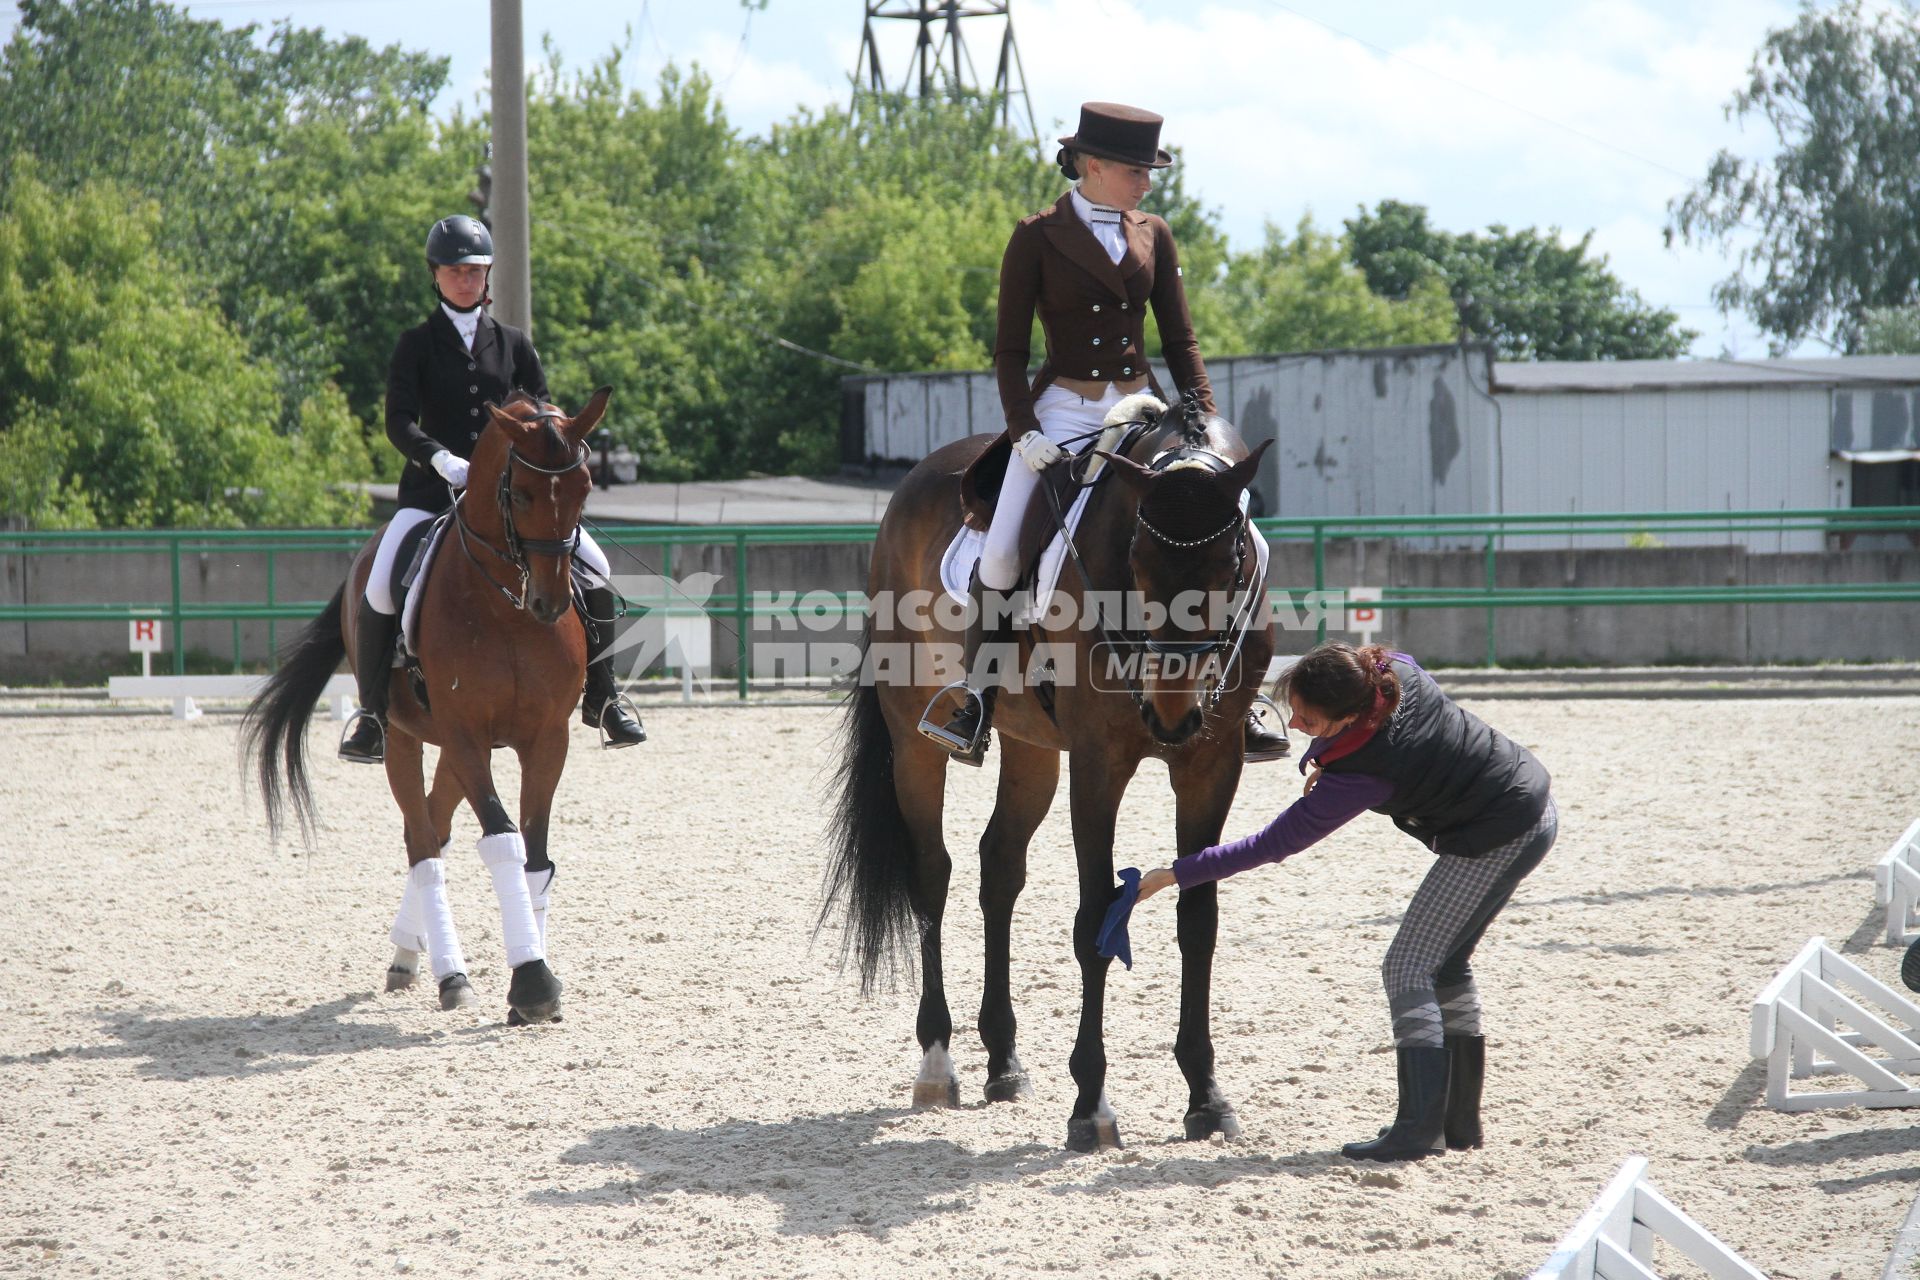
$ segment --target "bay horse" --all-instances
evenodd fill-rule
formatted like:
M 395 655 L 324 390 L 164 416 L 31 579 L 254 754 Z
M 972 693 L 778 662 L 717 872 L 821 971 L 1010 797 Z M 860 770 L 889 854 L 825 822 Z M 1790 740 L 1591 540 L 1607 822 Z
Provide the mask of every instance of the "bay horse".
M 602 387 L 575 418 L 517 392 L 504 407 L 488 405 L 489 421 L 476 442 L 465 487 L 425 582 L 416 583 L 419 691 L 401 669 L 394 672 L 384 759 L 389 786 L 402 814 L 409 876 L 392 935 L 395 949 L 387 990 L 410 987 L 427 950 L 444 1009 L 467 1005 L 475 999 L 446 897 L 441 852 L 450 840 L 453 813 L 464 798 L 483 827 L 478 849 L 499 901 L 509 966 L 508 1022 L 517 1024 L 558 1019 L 561 985 L 545 959 L 545 907 L 553 867 L 547 849 L 550 812 L 568 752 L 570 719 L 585 682 L 586 635 L 573 603 L 570 563 L 590 479 L 585 439 L 604 414 L 611 389 Z M 311 834 L 313 804 L 305 757 L 305 731 L 317 699 L 343 658 L 354 652 L 353 635 L 378 539 L 376 532 L 321 615 L 288 645 L 280 667 L 247 710 L 241 736 L 246 757 L 259 756 L 258 780 L 270 827 L 278 836 L 289 799 L 304 834 Z M 491 770 L 492 751 L 503 746 L 518 754 L 521 773 L 517 828 L 497 793 Z M 424 743 L 440 748 L 431 791 L 424 783 Z
M 1052 659 L 1056 680 L 1001 688 L 994 716 L 1001 758 L 995 807 L 979 845 L 986 973 L 977 1026 L 987 1051 L 986 1099 L 1008 1102 L 1032 1090 L 1016 1052 L 1010 981 L 1011 917 L 1027 876 L 1028 846 L 1056 794 L 1061 752 L 1069 756 L 1071 821 L 1079 885 L 1071 940 L 1082 978 L 1080 1022 L 1069 1068 L 1078 1090 L 1067 1127 L 1067 1147 L 1079 1151 L 1119 1146 L 1118 1122 L 1105 1096 L 1103 1011 L 1108 960 L 1095 943 L 1115 890 L 1113 848 L 1117 809 L 1137 767 L 1149 756 L 1165 762 L 1176 801 L 1175 850 L 1185 855 L 1218 841 L 1242 771 L 1244 721 L 1272 655 L 1264 582 L 1241 498 L 1266 446 L 1251 454 L 1230 423 L 1189 404 L 1146 417 L 1105 468 L 1112 479 L 1091 496 L 1075 537 L 1077 566 L 1064 567 L 1046 614 L 1087 619 L 1102 595 L 1138 607 L 1137 626 L 1026 630 L 1017 643 L 1023 672 Z M 864 991 L 918 948 L 922 984 L 916 1029 L 923 1056 L 913 1095 L 917 1106 L 958 1105 L 960 1091 L 950 1052 L 952 1021 L 945 991 L 940 931 L 952 866 L 941 828 L 948 754 L 917 731 L 923 708 L 951 674 L 919 660 L 935 644 L 952 654 L 963 632 L 952 624 L 887 608 L 869 615 L 860 683 L 848 702 L 822 922 L 843 902 L 847 953 L 858 958 Z M 942 557 L 963 518 L 962 478 L 996 439 L 982 435 L 942 447 L 912 469 L 892 496 L 876 536 L 867 585 L 877 603 L 915 592 L 942 597 Z M 1209 989 L 1218 925 L 1216 889 L 1211 884 L 1181 891 L 1176 909 L 1182 992 L 1174 1054 L 1190 1089 L 1184 1130 L 1191 1140 L 1241 1131 L 1231 1103 L 1215 1081 Z M 1186 590 L 1238 601 L 1227 617 L 1153 613 Z M 1209 660 L 1126 668 L 1126 655 Z M 1123 659 L 1116 679 L 1107 655 Z

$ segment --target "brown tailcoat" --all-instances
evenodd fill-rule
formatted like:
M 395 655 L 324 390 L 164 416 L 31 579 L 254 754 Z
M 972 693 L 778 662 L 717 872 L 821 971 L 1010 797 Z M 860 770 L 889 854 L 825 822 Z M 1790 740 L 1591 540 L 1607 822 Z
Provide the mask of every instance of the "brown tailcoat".
M 1150 306 L 1161 336 L 1163 356 L 1176 384 L 1176 395 L 1193 390 L 1208 413 L 1217 411 L 1186 303 L 1175 243 L 1168 224 L 1158 216 L 1132 211 L 1123 214 L 1126 252 L 1116 264 L 1075 211 L 1069 191 L 1049 209 L 1020 220 L 1010 238 L 1001 269 L 994 367 L 1007 428 L 964 472 L 961 483 L 963 512 L 968 525 L 984 530 L 991 518 L 991 502 L 1008 462 L 1012 441 L 1039 427 L 1034 408 L 1035 398 L 1058 377 L 1123 383 L 1145 375 L 1154 393 L 1165 399 L 1145 354 L 1144 320 Z M 1046 358 L 1029 384 L 1032 320 L 1038 313 L 1047 345 Z

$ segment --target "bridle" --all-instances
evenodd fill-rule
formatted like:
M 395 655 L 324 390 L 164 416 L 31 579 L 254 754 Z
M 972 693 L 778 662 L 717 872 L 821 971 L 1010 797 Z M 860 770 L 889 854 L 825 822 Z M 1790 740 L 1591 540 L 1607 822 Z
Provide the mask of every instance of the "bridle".
M 578 445 L 572 461 L 558 468 L 545 467 L 526 458 L 510 444 L 506 463 L 501 469 L 494 493 L 504 532 L 504 552 L 472 530 L 463 511 L 468 491 L 456 498 L 453 510 L 462 548 L 484 577 L 517 610 L 525 610 L 531 575 L 528 556 L 535 555 L 569 558 L 578 545 L 580 534 L 578 522 L 564 538 L 540 539 L 521 536 L 515 524 L 511 501 L 511 483 L 514 466 L 549 477 L 564 476 L 586 465 L 589 454 L 584 444 Z M 518 593 L 501 584 L 474 554 L 470 542 L 476 543 L 519 573 Z M 566 420 L 556 411 L 539 412 L 531 421 L 533 425 L 549 425 Z
M 1232 533 L 1235 538 L 1234 587 L 1241 599 L 1227 625 L 1208 639 L 1185 641 L 1156 640 L 1146 633 L 1113 625 L 1102 610 L 1098 619 L 1105 641 L 1117 651 L 1144 650 L 1153 654 L 1201 658 L 1224 653 L 1218 675 L 1200 695 L 1205 712 L 1217 709 L 1244 644 L 1259 601 L 1256 567 L 1248 574 L 1248 516 L 1237 508 L 1227 522 L 1211 533 L 1193 539 L 1174 539 L 1138 514 L 1128 548 L 1129 561 L 1143 531 L 1167 547 L 1184 550 L 1204 546 Z M 1203 448 L 1189 435 L 1180 444 L 1156 454 L 1147 469 L 1160 473 L 1178 466 L 1198 466 L 1217 474 L 1233 465 L 1212 450 Z M 1067 529 L 1060 498 L 1051 485 L 1043 485 L 1069 553 L 1089 594 L 1096 590 L 1071 532 Z M 1123 678 L 1136 707 L 1145 707 L 1145 691 L 1128 666 Z M 1142 422 L 1112 452 L 1123 457 L 1151 422 Z

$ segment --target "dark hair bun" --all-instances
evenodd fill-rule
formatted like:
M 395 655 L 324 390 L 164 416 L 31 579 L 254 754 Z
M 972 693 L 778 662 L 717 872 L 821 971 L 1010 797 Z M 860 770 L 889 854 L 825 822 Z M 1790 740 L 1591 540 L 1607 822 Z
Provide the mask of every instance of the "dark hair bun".
M 1075 154 L 1070 148 L 1061 147 L 1057 153 L 1055 162 L 1065 177 L 1072 181 L 1077 181 L 1080 177 Z

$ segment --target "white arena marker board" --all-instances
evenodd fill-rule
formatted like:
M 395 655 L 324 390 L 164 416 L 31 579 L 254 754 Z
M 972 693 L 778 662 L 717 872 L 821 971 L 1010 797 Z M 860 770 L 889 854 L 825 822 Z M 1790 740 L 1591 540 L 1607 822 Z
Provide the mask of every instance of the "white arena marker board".
M 173 718 L 193 720 L 202 714 L 194 698 L 254 698 L 264 686 L 269 677 L 258 675 L 205 675 L 201 676 L 173 676 L 109 677 L 108 696 L 110 700 L 127 699 L 170 698 L 173 702 Z M 357 691 L 354 678 L 347 674 L 335 674 L 327 683 L 321 695 L 330 702 L 332 719 L 345 720 Z
M 1915 820 L 1875 866 L 1876 902 L 1887 908 L 1886 941 L 1894 945 L 1908 945 L 1920 931 L 1920 874 L 1920 820 Z
M 1654 1242 L 1658 1240 L 1678 1251 L 1713 1280 L 1766 1280 L 1764 1274 L 1744 1261 L 1704 1228 L 1666 1199 L 1645 1178 L 1647 1163 L 1643 1157 L 1632 1156 L 1530 1280 L 1660 1280 L 1652 1267 Z
M 1920 1007 L 1829 949 L 1823 938 L 1814 937 L 1763 991 L 1752 1006 L 1751 1054 L 1768 1062 L 1767 1101 L 1776 1110 L 1801 1111 L 1838 1106 L 1895 1107 L 1920 1106 L 1920 1085 L 1904 1077 L 1920 1071 L 1920 1045 L 1915 1031 L 1898 1029 L 1889 1018 L 1920 1029 Z M 1865 1089 L 1793 1094 L 1788 1090 L 1790 1080 L 1829 1075 L 1852 1076 L 1863 1082 Z M 1848 995 L 1837 985 L 1843 982 L 1859 995 Z

